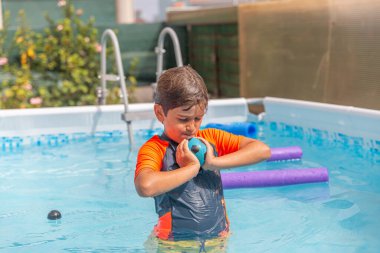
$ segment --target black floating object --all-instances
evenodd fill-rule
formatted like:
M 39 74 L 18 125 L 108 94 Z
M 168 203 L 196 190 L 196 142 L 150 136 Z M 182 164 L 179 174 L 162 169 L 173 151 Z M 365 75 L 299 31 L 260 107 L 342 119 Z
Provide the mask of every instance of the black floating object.
M 194 154 L 198 152 L 199 152 L 200 148 L 200 146 L 198 145 L 192 145 L 191 150 Z
M 53 210 L 51 211 L 50 211 L 47 217 L 49 220 L 56 220 L 61 218 L 62 217 L 60 212 L 57 210 Z

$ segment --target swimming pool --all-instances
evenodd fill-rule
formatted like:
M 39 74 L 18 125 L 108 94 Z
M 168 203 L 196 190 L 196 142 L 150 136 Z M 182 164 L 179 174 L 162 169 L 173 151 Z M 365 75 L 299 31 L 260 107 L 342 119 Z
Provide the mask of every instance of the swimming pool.
M 7 112 L 0 117 L 1 134 L 0 175 L 0 252 L 145 252 L 144 243 L 157 219 L 154 210 L 153 199 L 138 197 L 134 189 L 133 178 L 136 155 L 136 148 L 130 151 L 118 108 L 107 107 L 99 114 L 99 107 L 67 112 L 57 110 L 53 113 L 32 111 L 31 116 L 23 111 Z M 373 125 L 380 120 L 379 112 L 358 110 L 342 107 L 329 107 L 325 105 L 275 99 L 269 99 L 265 102 L 266 114 L 261 121 L 256 122 L 258 130 L 257 137 L 274 147 L 300 145 L 304 153 L 303 160 L 260 164 L 237 169 L 238 171 L 286 168 L 325 167 L 329 168 L 330 182 L 326 183 L 309 184 L 280 187 L 225 190 L 225 197 L 232 233 L 229 238 L 227 252 L 378 252 L 380 245 L 376 232 L 380 224 L 380 139 L 378 127 Z M 212 121 L 218 122 L 239 121 L 249 118 L 255 120 L 247 114 L 243 102 L 236 100 L 226 107 L 227 100 L 211 105 L 206 123 Z M 134 125 L 134 138 L 138 147 L 153 134 L 161 131 L 160 126 L 149 120 Z M 62 214 L 62 219 L 50 222 L 46 217 L 51 209 L 59 209 Z M 362 123 L 357 123 L 355 118 L 359 118 Z M 54 121 L 61 122 L 54 127 Z

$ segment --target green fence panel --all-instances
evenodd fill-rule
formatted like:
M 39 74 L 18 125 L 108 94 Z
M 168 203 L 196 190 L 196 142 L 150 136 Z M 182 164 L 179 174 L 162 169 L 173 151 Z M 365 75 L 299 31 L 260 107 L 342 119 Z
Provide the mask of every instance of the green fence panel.
M 62 11 L 57 4 L 59 2 L 55 0 L 3 0 L 3 11 L 9 11 L 11 15 L 10 24 L 10 29 L 15 29 L 18 25 L 18 16 L 19 10 L 23 9 L 25 12 L 27 21 L 32 29 L 39 29 L 46 26 L 45 14 L 48 14 L 51 18 L 56 19 L 62 18 Z M 91 17 L 95 17 L 96 25 L 107 25 L 111 26 L 116 24 L 115 0 L 71 0 L 76 9 L 82 10 L 81 18 L 86 21 Z

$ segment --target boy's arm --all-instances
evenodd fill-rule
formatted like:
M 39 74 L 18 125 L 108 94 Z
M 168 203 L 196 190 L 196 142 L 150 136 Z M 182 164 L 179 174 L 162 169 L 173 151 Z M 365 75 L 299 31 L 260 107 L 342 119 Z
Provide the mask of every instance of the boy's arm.
M 191 164 L 192 165 L 185 166 L 172 171 L 154 171 L 150 169 L 142 169 L 138 175 L 135 180 L 135 186 L 137 191 L 140 196 L 145 197 L 151 197 L 156 196 L 169 191 L 181 185 L 196 176 L 199 171 L 199 165 Z
M 176 160 L 180 168 L 172 171 L 155 171 L 149 168 L 144 168 L 140 171 L 135 180 L 135 187 L 139 195 L 145 197 L 151 197 L 156 196 L 169 191 L 179 186 L 188 181 L 197 175 L 199 171 L 200 167 L 199 161 L 191 152 L 188 148 L 188 141 L 184 140 L 178 145 L 176 153 Z
M 260 141 L 250 138 L 244 137 L 241 141 L 239 145 L 239 150 L 229 154 L 223 155 L 225 156 L 215 157 L 212 152 L 208 152 L 211 150 L 213 150 L 211 146 L 207 141 L 203 140 L 206 144 L 208 150 L 206 157 L 206 161 L 203 167 L 205 169 L 211 170 L 229 168 L 253 164 L 257 163 L 270 158 L 271 154 L 270 149 L 267 145 Z

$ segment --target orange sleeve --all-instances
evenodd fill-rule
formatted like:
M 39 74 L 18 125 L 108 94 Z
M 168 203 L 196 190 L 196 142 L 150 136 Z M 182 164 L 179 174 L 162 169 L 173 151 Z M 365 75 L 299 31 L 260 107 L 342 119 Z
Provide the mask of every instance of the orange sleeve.
M 240 143 L 244 136 L 237 135 L 221 130 L 212 128 L 208 128 L 208 129 L 201 130 L 198 132 L 198 136 L 203 138 L 205 139 L 215 146 L 217 152 L 219 156 L 222 156 L 236 151 L 239 150 Z
M 156 171 L 160 171 L 162 167 L 162 161 L 168 144 L 160 140 L 158 136 L 154 136 L 144 144 L 140 149 L 138 153 L 136 166 L 135 173 L 135 180 L 138 175 L 143 169 L 150 169 Z

